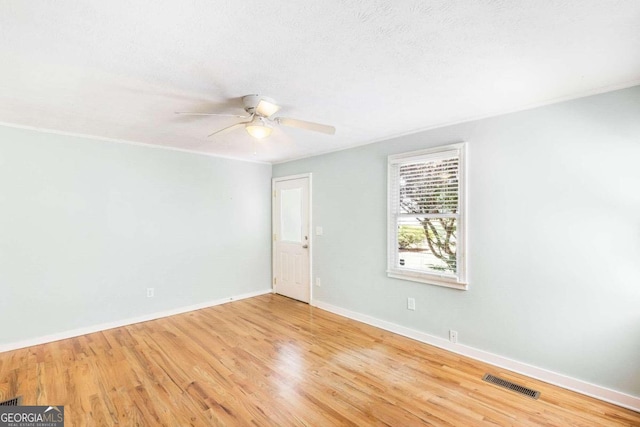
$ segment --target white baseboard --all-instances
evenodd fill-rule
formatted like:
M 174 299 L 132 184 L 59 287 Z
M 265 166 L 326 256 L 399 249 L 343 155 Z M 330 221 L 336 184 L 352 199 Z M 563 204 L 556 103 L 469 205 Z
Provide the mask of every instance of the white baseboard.
M 4 344 L 0 344 L 0 353 L 61 340 L 129 325 L 158 319 L 223 304 L 230 302 L 244 299 L 266 294 L 271 293 L 271 288 L 266 290 L 253 292 L 206 302 L 183 307 L 176 308 L 126 319 L 95 325 L 63 332 L 30 339 L 18 342 Z
M 515 372 L 570 390 L 632 410 L 640 412 L 640 397 L 630 395 L 537 367 L 488 352 L 460 344 L 454 344 L 445 339 L 356 312 L 319 301 L 313 301 L 311 305 L 335 314 L 355 320 L 428 344 L 502 368 Z

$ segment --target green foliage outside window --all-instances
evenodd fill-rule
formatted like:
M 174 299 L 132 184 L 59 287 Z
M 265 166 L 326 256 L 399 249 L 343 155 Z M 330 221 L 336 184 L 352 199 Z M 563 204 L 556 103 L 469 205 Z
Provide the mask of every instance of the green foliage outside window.
M 423 227 L 417 226 L 401 225 L 399 228 L 398 239 L 398 243 L 399 249 L 410 249 L 419 248 L 423 245 L 426 238 Z

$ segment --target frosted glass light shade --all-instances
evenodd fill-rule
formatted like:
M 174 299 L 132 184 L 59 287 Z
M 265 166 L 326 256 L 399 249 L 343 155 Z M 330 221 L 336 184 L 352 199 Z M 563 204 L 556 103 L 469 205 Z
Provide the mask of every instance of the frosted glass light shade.
M 253 137 L 258 139 L 262 139 L 268 137 L 272 133 L 272 128 L 260 123 L 250 123 L 245 126 L 246 131 Z

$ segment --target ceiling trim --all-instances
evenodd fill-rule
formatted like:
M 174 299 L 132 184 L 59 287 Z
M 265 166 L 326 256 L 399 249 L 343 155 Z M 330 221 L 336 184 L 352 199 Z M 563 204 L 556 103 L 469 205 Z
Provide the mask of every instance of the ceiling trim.
M 221 155 L 212 153 L 207 153 L 200 151 L 185 149 L 169 146 L 160 145 L 140 142 L 121 139 L 105 137 L 87 134 L 63 131 L 53 129 L 22 125 L 0 121 L 0 126 L 33 131 L 41 133 L 46 133 L 81 138 L 98 141 L 132 145 L 142 147 L 167 150 L 199 155 L 209 157 L 219 158 L 244 162 L 262 164 L 272 164 L 271 162 L 255 160 L 251 160 L 237 157 Z
M 289 162 L 323 155 L 390 140 L 431 130 L 486 119 L 493 118 L 529 110 L 596 95 L 634 87 L 640 85 L 640 79 L 634 80 L 619 84 L 605 86 L 571 95 L 555 98 L 545 101 L 511 109 L 503 110 L 499 112 L 491 113 L 454 121 L 441 123 L 426 127 L 404 132 L 393 134 L 362 143 L 353 144 L 335 149 L 319 152 L 309 155 L 289 158 L 272 162 L 271 164 L 280 164 Z
M 381 142 L 440 128 L 501 116 L 577 99 L 628 88 L 640 85 L 640 78 L 623 83 L 605 86 L 576 94 L 560 97 L 529 105 L 454 121 L 441 123 L 426 127 L 384 136 L 379 138 L 346 146 L 297 157 L 292 157 L 272 162 L 248 159 L 174 147 L 99 136 L 81 133 L 63 131 L 54 129 L 30 126 L 0 121 L 0 126 L 33 131 L 37 132 L 61 135 L 105 142 L 110 142 L 150 148 L 167 150 L 237 161 L 260 164 L 281 164 L 293 161 L 319 156 Z

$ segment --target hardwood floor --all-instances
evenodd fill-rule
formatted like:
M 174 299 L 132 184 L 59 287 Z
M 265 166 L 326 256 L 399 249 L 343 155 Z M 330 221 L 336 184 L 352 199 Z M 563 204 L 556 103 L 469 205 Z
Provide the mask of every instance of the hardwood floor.
M 275 295 L 266 295 L 172 317 L 0 354 L 0 401 L 22 394 L 24 405 L 65 405 L 66 426 L 187 426 L 298 425 L 302 426 L 367 425 L 411 426 L 416 425 L 472 426 L 490 425 L 511 426 L 640 426 L 640 414 L 506 371 Z M 481 381 L 486 371 L 542 392 L 539 401 L 524 397 Z

